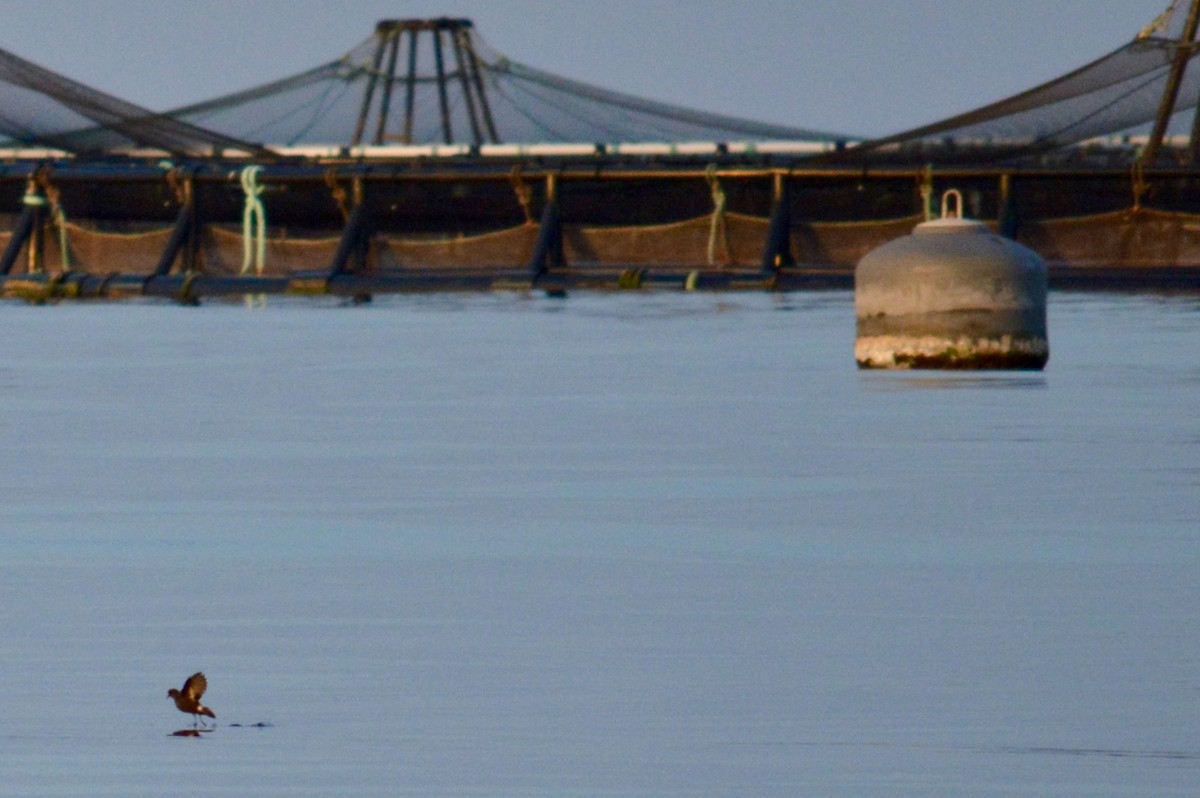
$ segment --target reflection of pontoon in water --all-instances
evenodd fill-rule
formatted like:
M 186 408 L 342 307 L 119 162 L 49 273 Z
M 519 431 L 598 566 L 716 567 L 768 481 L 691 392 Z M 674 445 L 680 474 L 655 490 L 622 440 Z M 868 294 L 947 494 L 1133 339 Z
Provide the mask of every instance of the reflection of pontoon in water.
M 870 249 L 910 231 L 946 187 L 963 191 L 969 216 L 987 219 L 1047 257 L 1054 285 L 1196 286 L 1200 281 L 1200 217 L 1191 214 L 1200 193 L 1194 161 L 1200 141 L 1170 137 L 1172 119 L 1196 108 L 1200 82 L 1190 65 L 1200 8 L 1198 0 L 1173 6 L 1138 38 L 1090 65 L 1021 95 L 933 125 L 873 141 L 716 115 L 632 97 L 529 68 L 489 50 L 466 19 L 408 20 L 381 22 L 372 38 L 338 59 L 271 84 L 162 114 L 151 113 L 6 54 L 0 54 L 0 96 L 20 97 L 31 118 L 0 122 L 12 150 L 0 171 L 0 200 L 9 228 L 0 261 L 4 293 L 35 298 L 156 293 L 189 302 L 203 295 L 271 292 L 368 294 L 381 291 L 528 286 L 794 288 L 850 285 L 854 263 Z

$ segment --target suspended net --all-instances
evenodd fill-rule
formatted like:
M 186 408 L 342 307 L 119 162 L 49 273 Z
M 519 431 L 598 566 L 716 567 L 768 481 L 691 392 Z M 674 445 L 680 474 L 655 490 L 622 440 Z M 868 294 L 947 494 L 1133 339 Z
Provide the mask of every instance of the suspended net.
M 1185 62 L 1169 132 L 1189 131 L 1194 110 L 1200 100 L 1200 70 L 1194 62 L 1198 50 L 1186 33 L 1191 1 L 1174 0 L 1163 14 L 1126 45 L 1073 72 L 1012 97 L 957 116 L 864 144 L 855 150 L 856 157 L 872 157 L 888 153 L 916 155 L 933 161 L 944 160 L 1001 159 L 1046 152 L 1107 137 L 1105 144 L 1120 144 L 1121 137 L 1147 132 L 1158 115 L 1177 56 Z
M 150 148 L 193 156 L 239 149 L 267 159 L 275 147 L 387 145 L 608 144 L 647 142 L 792 142 L 812 149 L 789 149 L 797 158 L 807 154 L 864 160 L 913 159 L 931 163 L 1010 160 L 1066 149 L 1069 158 L 1088 151 L 1079 144 L 1104 138 L 1107 155 L 1136 155 L 1135 146 L 1122 147 L 1122 136 L 1145 131 L 1157 117 L 1173 75 L 1179 76 L 1173 132 L 1188 131 L 1200 97 L 1200 76 L 1192 27 L 1196 0 L 1176 0 L 1130 43 L 1067 75 L 1007 99 L 958 116 L 841 151 L 846 137 L 804 128 L 767 124 L 652 101 L 557 76 L 509 59 L 486 46 L 466 19 L 381 21 L 373 35 L 345 55 L 301 73 L 247 90 L 158 115 L 0 50 L 0 146 L 49 147 L 85 154 Z
M 563 252 L 568 268 L 577 274 L 599 274 L 634 267 L 681 273 L 693 270 L 733 273 L 759 273 L 770 219 L 741 213 L 713 214 L 669 224 L 625 226 L 563 225 Z M 497 271 L 528 272 L 540 228 L 535 222 L 476 235 L 430 236 L 374 235 L 369 242 L 364 272 L 370 274 L 434 271 Z M 113 232 L 96 229 L 95 225 L 67 222 L 47 235 L 34 264 L 26 247 L 16 262 L 12 274 L 69 272 L 145 274 L 153 271 L 171 234 L 170 228 L 148 226 L 138 232 Z M 264 269 L 245 268 L 243 232 L 227 225 L 210 225 L 201 233 L 195 266 L 204 274 L 229 276 L 251 274 L 294 276 L 327 271 L 340 242 L 337 236 L 298 237 L 276 227 L 267 231 Z M 919 218 L 907 218 L 867 222 L 806 224 L 795 230 L 791 246 L 803 263 L 850 266 L 874 247 L 910 231 Z M 0 231 L 0 249 L 7 244 L 11 234 Z
M 714 217 L 700 217 L 673 224 L 622 228 L 569 225 L 564 230 L 564 253 L 569 270 L 577 275 L 602 274 L 635 266 L 663 273 L 697 270 L 742 274 L 759 272 L 769 219 L 730 213 L 713 245 Z M 1106 213 L 1033 221 L 1022 225 L 1020 240 L 1054 264 L 1096 268 L 1194 267 L 1200 265 L 1200 215 L 1135 207 Z M 531 223 L 482 235 L 433 238 L 376 235 L 370 240 L 365 273 L 382 275 L 429 271 L 527 272 L 539 227 Z M 85 272 L 96 274 L 147 274 L 153 270 L 171 233 L 169 228 L 150 228 L 138 233 L 104 232 L 87 225 L 68 223 L 62 235 L 48 235 L 36 268 L 23 248 L 11 274 Z M 792 229 L 790 247 L 799 263 L 812 267 L 851 269 L 868 251 L 909 232 L 922 218 L 915 216 L 887 220 L 805 223 Z M 269 276 L 309 275 L 326 270 L 339 244 L 336 237 L 300 238 L 275 229 L 268 232 L 266 266 L 260 273 Z M 227 276 L 245 274 L 242 235 L 232 227 L 212 226 L 202 235 L 196 265 L 201 273 Z M 12 234 L 0 231 L 0 249 L 7 245 Z
M 155 113 L 72 80 L 0 49 L 0 147 L 44 147 L 82 153 L 150 148 L 176 154 L 211 153 L 215 150 L 231 149 L 259 154 L 260 148 L 230 136 L 202 129 L 186 121 Z
M 374 35 L 340 58 L 288 78 L 171 112 L 174 118 L 240 138 L 282 146 L 315 145 L 473 144 L 570 142 L 576 143 L 788 140 L 831 145 L 846 137 L 802 128 L 766 124 L 647 100 L 564 78 L 513 61 L 492 50 L 476 35 L 469 19 L 381 21 Z

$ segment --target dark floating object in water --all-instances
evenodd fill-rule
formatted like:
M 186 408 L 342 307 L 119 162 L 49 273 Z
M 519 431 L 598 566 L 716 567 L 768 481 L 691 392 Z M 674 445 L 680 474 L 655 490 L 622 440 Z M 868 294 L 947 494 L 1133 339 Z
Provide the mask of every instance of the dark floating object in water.
M 252 724 L 245 724 L 235 723 L 229 724 L 230 728 L 269 728 L 273 727 L 273 724 L 268 722 L 259 722 Z

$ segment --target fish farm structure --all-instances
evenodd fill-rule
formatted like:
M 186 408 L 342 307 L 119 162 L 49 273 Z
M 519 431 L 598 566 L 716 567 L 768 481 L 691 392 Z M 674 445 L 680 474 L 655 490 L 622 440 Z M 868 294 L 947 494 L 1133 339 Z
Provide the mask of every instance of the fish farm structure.
M 937 198 L 951 187 L 961 192 L 967 213 L 1040 253 L 1049 264 L 1052 288 L 1200 289 L 1200 67 L 1195 68 L 1200 0 L 1177 0 L 1127 44 L 1063 77 L 965 114 L 875 140 L 757 122 L 642 99 L 528 67 L 490 49 L 466 18 L 384 20 L 356 49 L 308 71 L 241 92 L 165 112 L 146 110 L 0 49 L 0 295 L 31 300 L 157 296 L 191 304 L 205 297 L 267 294 L 369 296 L 376 293 L 430 290 L 640 288 L 800 290 L 850 286 L 858 259 L 930 217 Z

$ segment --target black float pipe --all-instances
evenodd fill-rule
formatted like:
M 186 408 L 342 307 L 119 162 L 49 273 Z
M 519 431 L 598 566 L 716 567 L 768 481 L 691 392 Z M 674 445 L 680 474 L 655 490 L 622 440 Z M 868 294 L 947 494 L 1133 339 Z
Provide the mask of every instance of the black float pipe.
M 538 234 L 529 266 L 531 281 L 535 284 L 549 273 L 552 268 L 559 269 L 565 265 L 561 217 L 557 199 L 550 195 L 547 200 L 541 217 Z
M 764 274 L 777 273 L 780 268 L 794 266 L 795 262 L 791 247 L 791 224 L 790 193 L 787 182 L 782 175 L 776 175 L 775 204 L 770 221 L 766 243 L 764 248 L 761 267 Z
M 195 221 L 195 207 L 194 200 L 189 199 L 181 209 L 171 235 L 152 273 L 155 277 L 169 274 L 180 253 L 191 240 Z
M 364 202 L 360 201 L 355 205 L 348 219 L 328 272 L 329 277 L 340 275 L 348 272 L 352 257 L 359 271 L 365 264 L 365 258 L 370 236 L 369 227 L 369 213 Z
M 24 207 L 9 241 L 3 253 L 0 257 L 0 275 L 9 275 L 24 245 L 30 241 L 32 233 L 40 223 L 44 209 L 44 204 L 37 204 L 30 201 L 30 197 L 36 197 L 44 202 L 40 195 L 31 195 L 27 194 Z

